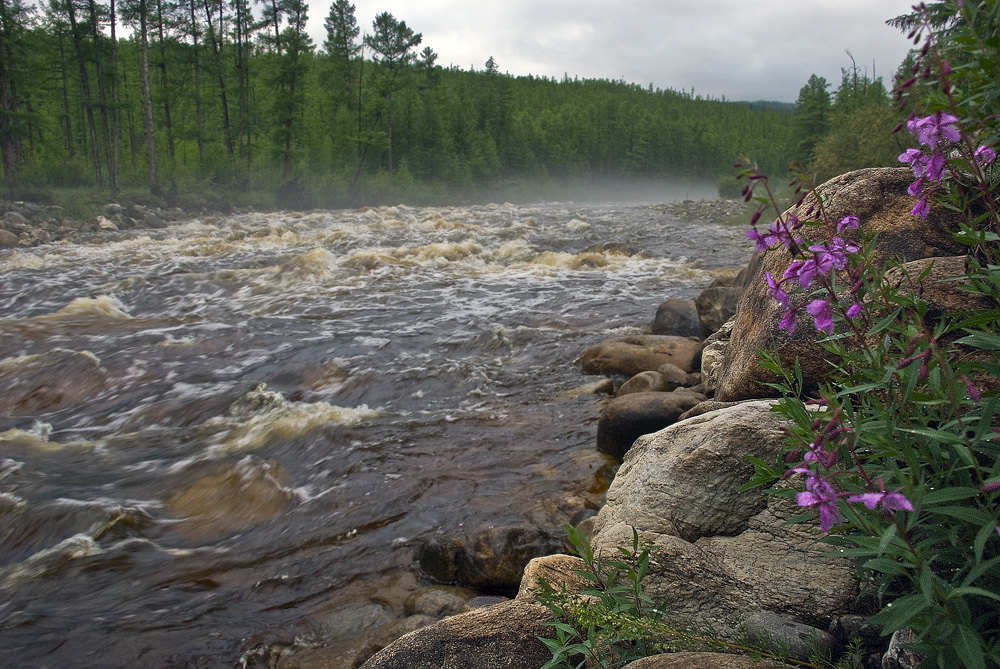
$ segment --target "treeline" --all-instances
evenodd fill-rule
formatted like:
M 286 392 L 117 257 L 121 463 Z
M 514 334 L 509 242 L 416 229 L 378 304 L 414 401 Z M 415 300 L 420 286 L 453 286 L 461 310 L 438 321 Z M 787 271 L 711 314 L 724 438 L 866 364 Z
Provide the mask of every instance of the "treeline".
M 802 138 L 798 113 L 615 81 L 506 76 L 491 56 L 478 72 L 438 66 L 437 56 L 406 23 L 385 12 L 377 16 L 369 32 L 362 34 L 349 1 L 335 0 L 325 21 L 327 40 L 316 46 L 305 29 L 309 7 L 301 0 L 266 0 L 256 15 L 249 0 L 54 0 L 39 9 L 20 0 L 0 0 L 0 149 L 7 194 L 72 187 L 90 188 L 114 197 L 124 189 L 148 188 L 153 194 L 220 193 L 246 200 L 276 198 L 285 206 L 333 206 L 392 200 L 443 201 L 471 191 L 486 197 L 566 179 L 639 177 L 713 181 L 730 172 L 735 155 L 747 151 L 765 169 L 778 172 L 797 154 Z

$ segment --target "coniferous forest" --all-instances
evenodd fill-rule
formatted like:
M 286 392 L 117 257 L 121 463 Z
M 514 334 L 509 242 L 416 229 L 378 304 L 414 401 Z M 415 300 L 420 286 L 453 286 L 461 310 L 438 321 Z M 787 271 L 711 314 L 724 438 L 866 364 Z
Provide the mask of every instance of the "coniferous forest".
M 900 120 L 885 85 L 850 67 L 835 91 L 823 78 L 811 77 L 794 105 L 724 101 L 620 81 L 509 75 L 486 53 L 482 70 L 439 66 L 436 52 L 403 20 L 382 12 L 370 26 L 359 26 L 348 0 L 334 0 L 325 19 L 326 40 L 316 45 L 305 30 L 309 8 L 303 0 L 133 0 L 49 0 L 38 6 L 19 0 L 0 0 L 0 146 L 6 197 L 21 197 L 56 192 L 88 193 L 105 200 L 140 191 L 169 201 L 208 195 L 257 206 L 332 207 L 391 202 L 442 203 L 471 199 L 528 197 L 561 183 L 624 179 L 650 179 L 719 184 L 720 194 L 733 196 L 732 162 L 743 151 L 768 172 L 780 175 L 793 159 L 807 163 L 823 178 L 857 167 L 895 163 L 900 146 L 884 137 Z

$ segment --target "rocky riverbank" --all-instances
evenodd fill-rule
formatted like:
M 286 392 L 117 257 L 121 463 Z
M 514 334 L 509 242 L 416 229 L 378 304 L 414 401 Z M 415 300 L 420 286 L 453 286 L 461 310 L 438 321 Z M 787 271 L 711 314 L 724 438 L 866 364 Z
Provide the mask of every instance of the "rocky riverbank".
M 815 328 L 799 327 L 791 338 L 778 328 L 782 311 L 769 294 L 763 272 L 779 276 L 793 258 L 780 247 L 752 260 L 746 272 L 727 289 L 739 292 L 734 315 L 705 339 L 670 333 L 606 341 L 582 355 L 584 373 L 608 375 L 611 392 L 602 412 L 597 447 L 622 459 L 600 513 L 578 525 L 590 537 L 595 550 L 613 556 L 637 534 L 640 542 L 656 546 L 644 585 L 646 594 L 663 605 L 668 618 L 699 627 L 710 627 L 726 639 L 757 637 L 804 660 L 817 647 L 835 658 L 848 644 L 860 644 L 864 668 L 899 666 L 880 633 L 864 623 L 872 605 L 860 591 L 852 563 L 822 542 L 818 522 L 787 524 L 799 511 L 791 499 L 738 490 L 754 471 L 747 458 L 776 459 L 783 448 L 783 419 L 771 411 L 770 378 L 755 360 L 760 349 L 776 350 L 782 360 L 800 359 L 806 388 L 815 387 L 828 372 Z M 553 635 L 544 624 L 551 616 L 534 595 L 538 577 L 576 593 L 590 586 L 575 573 L 585 567 L 580 559 L 560 554 L 536 558 L 527 564 L 516 599 L 480 611 L 459 615 L 404 636 L 367 660 L 363 669 L 401 669 L 414 666 L 535 669 L 551 656 L 538 637 Z M 918 265 L 933 257 L 936 267 L 965 267 L 953 257 L 962 252 L 947 232 L 957 227 L 953 216 L 935 204 L 925 221 L 910 215 L 909 170 L 883 168 L 857 171 L 831 180 L 818 189 L 831 220 L 852 214 L 881 235 L 874 254 L 890 255 Z M 743 666 L 730 655 L 679 654 L 630 663 L 626 669 L 719 669 Z M 674 326 L 706 330 L 707 299 L 662 307 L 653 323 L 664 332 Z M 945 315 L 964 308 L 940 285 L 949 285 L 949 275 L 924 273 L 917 289 Z M 804 219 L 816 200 L 807 200 L 791 212 Z

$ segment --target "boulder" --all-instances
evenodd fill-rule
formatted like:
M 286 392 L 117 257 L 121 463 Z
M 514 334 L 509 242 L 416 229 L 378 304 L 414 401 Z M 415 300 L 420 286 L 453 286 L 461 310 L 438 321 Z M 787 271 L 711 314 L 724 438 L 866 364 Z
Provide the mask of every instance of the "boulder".
M 669 363 L 665 363 L 656 370 L 662 377 L 668 391 L 673 390 L 678 387 L 695 385 L 700 382 L 701 378 L 700 373 L 688 372 L 673 364 Z
M 535 557 L 561 552 L 565 548 L 562 533 L 531 526 L 508 526 L 491 528 L 476 535 L 434 539 L 423 544 L 418 550 L 418 561 L 422 572 L 429 578 L 440 583 L 455 583 L 481 591 L 502 594 L 512 594 L 518 590 L 524 568 Z
M 637 392 L 618 397 L 610 401 L 605 405 L 598 423 L 597 438 L 597 449 L 621 460 L 637 438 L 643 435 L 658 431 L 676 422 L 681 414 L 697 405 L 701 400 L 699 396 L 689 393 Z
M 703 652 L 676 652 L 662 654 L 639 659 L 625 665 L 622 669 L 789 669 L 791 665 L 768 660 L 761 660 L 745 656 L 721 653 Z
M 797 622 L 825 627 L 832 617 L 848 612 L 856 593 L 851 562 L 817 541 L 821 535 L 816 523 L 783 524 L 801 511 L 792 500 L 777 496 L 762 497 L 758 491 L 737 492 L 753 470 L 745 458 L 749 454 L 772 462 L 782 447 L 782 419 L 770 411 L 769 401 L 749 402 L 694 417 L 638 440 L 627 455 L 608 492 L 607 502 L 595 520 L 594 550 L 610 554 L 632 542 L 634 528 L 642 540 L 656 545 L 644 591 L 656 602 L 666 602 L 666 612 L 680 620 L 713 625 L 723 635 L 734 635 L 749 612 L 775 611 Z
M 650 332 L 655 335 L 662 335 L 688 337 L 701 337 L 701 328 L 697 306 L 693 301 L 679 298 L 672 298 L 660 303 L 650 327 Z
M 714 333 L 707 338 L 702 352 L 701 363 L 701 379 L 707 394 L 714 394 L 730 340 L 734 321 L 730 319 Z
M 524 601 L 537 601 L 535 594 L 539 580 L 543 580 L 552 586 L 557 590 L 564 589 L 570 592 L 580 592 L 592 587 L 593 583 L 576 572 L 587 569 L 584 561 L 579 557 L 562 554 L 554 554 L 533 559 L 526 567 L 516 599 Z
M 826 631 L 790 620 L 781 615 L 764 611 L 759 611 L 750 614 L 744 621 L 744 631 L 748 638 L 755 641 L 758 648 L 762 648 L 774 653 L 786 653 L 790 657 L 807 662 L 816 652 L 828 658 L 839 654 L 841 650 L 836 639 Z
M 544 624 L 552 619 L 552 612 L 540 604 L 515 600 L 511 600 L 496 605 L 474 610 L 464 614 L 445 619 L 431 626 L 406 634 L 377 653 L 361 666 L 366 669 L 536 669 L 552 658 L 551 653 L 538 637 L 553 638 L 553 628 Z
M 957 281 L 956 278 L 966 273 L 967 255 L 958 256 L 926 258 L 909 262 L 889 269 L 884 276 L 885 282 L 919 298 L 927 304 L 929 317 L 936 318 L 969 310 L 985 310 L 996 309 L 998 305 L 992 298 L 970 292 L 971 287 L 967 281 Z
M 916 634 L 910 629 L 896 630 L 891 637 L 888 648 L 882 658 L 882 669 L 916 669 L 923 661 L 923 656 L 907 648 L 907 644 L 912 644 L 918 641 Z
M 739 301 L 743 292 L 743 286 L 719 286 L 705 289 L 695 300 L 699 318 L 701 338 L 706 338 L 715 332 L 731 318 L 735 315 Z
M 355 658 L 352 664 L 353 668 L 361 667 L 373 655 L 404 635 L 417 630 L 427 627 L 436 623 L 438 619 L 427 615 L 416 614 L 401 619 L 395 620 L 377 629 Z
M 641 392 L 665 392 L 673 389 L 667 387 L 667 383 L 662 374 L 657 371 L 646 371 L 638 374 L 630 379 L 619 388 L 617 394 L 618 397 L 632 393 Z
M 762 369 L 758 362 L 758 352 L 765 349 L 777 351 L 783 361 L 790 365 L 798 357 L 806 384 L 805 392 L 810 392 L 828 375 L 830 367 L 824 358 L 824 351 L 816 342 L 818 334 L 806 317 L 791 336 L 778 328 L 784 311 L 772 298 L 763 275 L 765 271 L 776 277 L 781 275 L 794 258 L 780 245 L 756 256 L 757 268 L 752 270 L 735 316 L 733 332 L 738 333 L 726 346 L 724 361 L 719 371 L 715 398 L 724 401 L 774 396 L 775 392 L 763 384 L 775 381 L 775 376 Z M 951 232 L 956 226 L 956 220 L 941 205 L 933 204 L 927 220 L 910 215 L 914 200 L 906 191 L 914 178 L 909 168 L 872 168 L 849 173 L 831 180 L 817 188 L 830 220 L 837 221 L 847 215 L 858 216 L 864 227 L 880 234 L 872 252 L 872 260 L 877 263 L 894 260 L 905 262 L 938 256 L 952 256 L 962 252 L 963 247 L 952 239 Z M 807 221 L 816 207 L 815 195 L 810 195 L 799 205 L 787 211 Z M 849 239 L 857 237 L 855 231 L 847 230 L 843 236 Z M 792 298 L 804 302 L 808 297 L 799 293 Z
M 671 363 L 687 371 L 694 371 L 700 368 L 701 343 L 697 339 L 677 336 L 643 335 L 634 335 L 605 340 L 586 350 L 580 360 L 584 374 L 614 375 L 631 377 L 644 371 L 655 370 L 665 363 Z
M 404 604 L 404 613 L 408 615 L 421 614 L 438 618 L 458 614 L 466 607 L 466 599 L 456 593 L 446 590 L 439 586 L 430 586 L 418 590 L 408 597 Z
M 15 233 L 0 228 L 0 248 L 12 248 L 18 246 L 19 238 Z

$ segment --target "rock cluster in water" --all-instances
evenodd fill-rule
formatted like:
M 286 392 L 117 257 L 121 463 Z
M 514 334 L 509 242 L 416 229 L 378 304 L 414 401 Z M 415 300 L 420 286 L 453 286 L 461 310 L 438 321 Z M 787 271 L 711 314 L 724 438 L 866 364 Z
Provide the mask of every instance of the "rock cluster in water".
M 15 201 L 11 202 L 0 202 L 0 248 L 26 247 L 66 239 L 76 239 L 111 231 L 135 229 L 156 229 L 166 227 L 169 223 L 190 218 L 191 213 L 175 207 L 147 207 L 141 204 L 123 205 L 112 203 L 104 206 L 100 215 L 84 219 L 67 214 L 62 206 L 40 204 L 32 202 Z
M 753 473 L 747 455 L 772 460 L 782 447 L 782 419 L 771 411 L 773 391 L 761 384 L 770 380 L 757 363 L 757 352 L 766 346 L 777 350 L 784 361 L 799 356 L 807 385 L 821 381 L 826 370 L 816 331 L 802 325 L 791 338 L 778 328 L 781 310 L 768 295 L 762 272 L 779 273 L 790 260 L 782 248 L 757 255 L 735 281 L 710 287 L 694 303 L 670 299 L 659 308 L 648 336 L 613 339 L 583 353 L 583 372 L 608 376 L 607 382 L 590 386 L 612 392 L 601 417 L 597 447 L 622 459 L 599 514 L 580 523 L 596 550 L 609 554 L 632 543 L 633 533 L 656 546 L 644 591 L 675 620 L 712 627 L 730 639 L 740 631 L 766 639 L 802 657 L 818 645 L 834 656 L 852 639 L 860 639 L 867 652 L 865 667 L 882 667 L 884 640 L 863 621 L 864 607 L 851 561 L 821 542 L 818 523 L 784 524 L 799 511 L 791 500 L 737 490 Z M 533 594 L 538 578 L 576 593 L 590 586 L 574 571 L 583 568 L 581 559 L 558 553 L 533 559 L 525 568 L 516 599 L 473 613 L 462 614 L 405 635 L 367 660 L 363 669 L 391 669 L 415 666 L 534 669 L 551 657 L 537 636 L 553 637 L 552 628 L 540 626 L 548 617 Z M 935 210 L 925 222 L 910 215 L 909 169 L 878 168 L 849 173 L 819 187 L 833 218 L 852 213 L 881 231 L 877 252 L 923 266 L 933 257 L 937 273 L 928 273 L 916 289 L 943 315 L 965 308 L 963 293 L 957 298 L 949 278 L 961 273 L 965 266 L 948 233 L 957 226 L 945 210 Z M 752 666 L 747 658 L 707 653 L 677 653 L 633 662 L 628 669 L 737 668 Z M 754 666 L 788 666 L 765 662 Z

